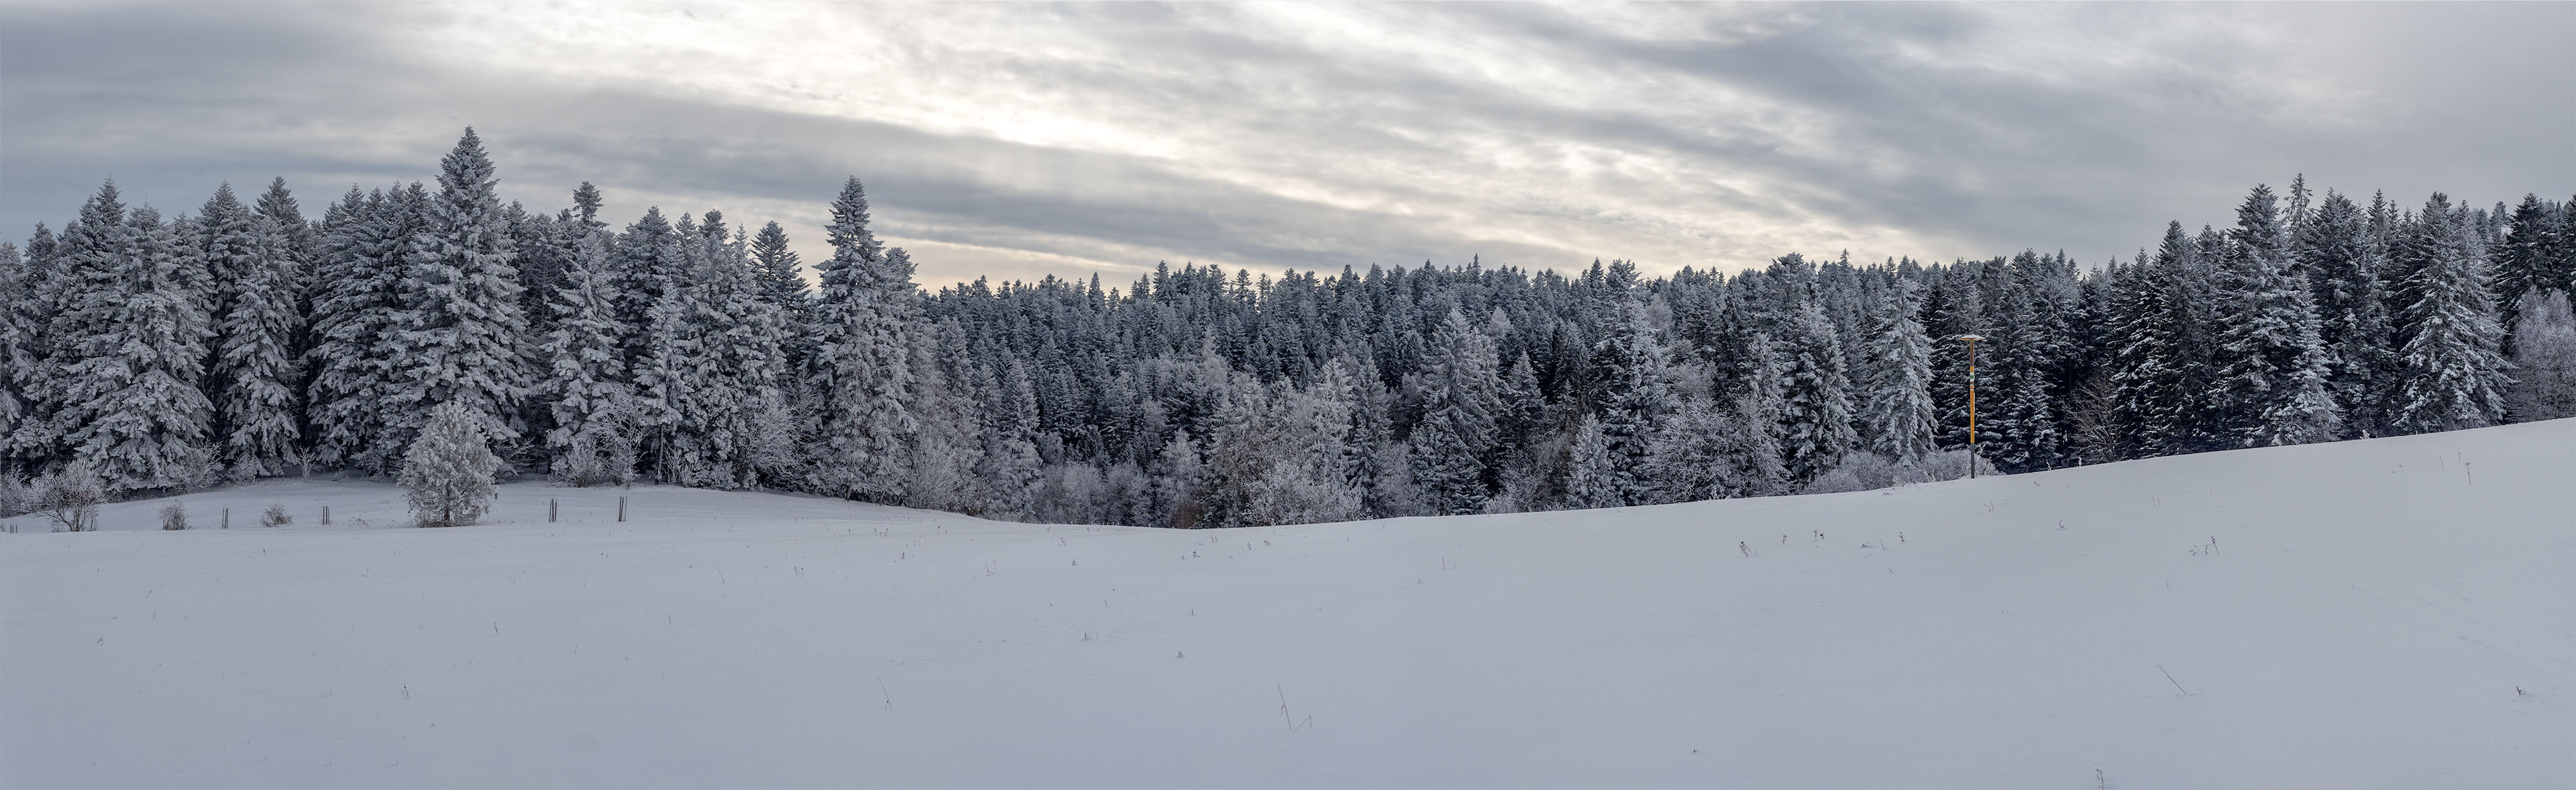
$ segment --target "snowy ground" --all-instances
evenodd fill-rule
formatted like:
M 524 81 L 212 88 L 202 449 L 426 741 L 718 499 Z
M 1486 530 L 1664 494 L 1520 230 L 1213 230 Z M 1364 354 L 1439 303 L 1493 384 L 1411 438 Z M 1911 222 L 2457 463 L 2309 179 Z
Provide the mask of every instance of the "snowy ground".
M 12 786 L 1442 786 L 2567 787 L 2576 764 L 2576 420 L 2468 432 L 2177 458 L 1860 493 L 1596 511 L 1190 532 L 1010 524 L 804 497 L 644 488 L 626 492 L 509 485 L 492 524 L 443 530 L 399 529 L 399 492 L 384 485 L 278 482 L 186 497 L 199 527 L 232 508 L 231 530 L 153 531 L 157 500 L 106 507 L 103 534 L 49 534 L 32 518 L 0 543 L 0 783 Z M 294 527 L 249 526 L 271 501 L 293 510 Z M 612 523 L 618 495 L 632 497 L 633 521 Z M 564 523 L 543 523 L 546 498 L 562 500 Z

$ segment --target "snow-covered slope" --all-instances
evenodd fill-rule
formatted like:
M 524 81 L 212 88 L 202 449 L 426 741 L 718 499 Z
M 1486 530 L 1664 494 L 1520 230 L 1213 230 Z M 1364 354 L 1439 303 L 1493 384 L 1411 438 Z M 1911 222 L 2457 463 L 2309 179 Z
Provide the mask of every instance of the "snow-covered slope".
M 197 526 L 232 508 L 231 530 L 151 531 L 159 501 L 106 507 L 104 534 L 0 534 L 0 783 L 15 786 L 945 786 L 1433 786 L 2566 787 L 2576 763 L 2576 420 L 2445 434 L 2185 457 L 1861 493 L 1564 513 L 1403 520 L 1203 532 L 1008 524 L 805 497 L 645 488 L 626 491 L 507 486 L 492 524 L 441 530 L 397 529 L 399 492 L 381 484 L 267 483 L 185 498 Z M 294 512 L 294 527 L 249 526 L 271 501 Z M 611 521 L 618 495 L 630 496 L 633 521 Z M 561 500 L 563 523 L 543 523 L 547 498 Z

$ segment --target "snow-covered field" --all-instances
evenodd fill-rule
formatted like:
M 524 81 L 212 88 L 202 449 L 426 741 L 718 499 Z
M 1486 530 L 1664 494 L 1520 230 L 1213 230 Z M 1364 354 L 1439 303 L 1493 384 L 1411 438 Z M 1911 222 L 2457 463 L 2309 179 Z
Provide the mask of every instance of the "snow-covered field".
M 1191 532 L 1012 524 L 805 497 L 640 487 L 631 491 L 508 485 L 489 524 L 438 530 L 400 528 L 399 490 L 373 484 L 277 481 L 185 497 L 196 531 L 153 530 L 160 500 L 105 507 L 105 533 L 51 534 L 33 517 L 0 539 L 0 780 L 9 786 L 1435 786 L 2568 787 L 2576 763 L 2576 420 L 2435 435 L 2205 455 L 1859 493 L 1594 511 Z M 293 511 L 291 527 L 252 526 L 272 501 Z M 631 497 L 632 520 L 612 522 L 617 496 Z M 561 500 L 562 523 L 545 524 L 546 499 Z

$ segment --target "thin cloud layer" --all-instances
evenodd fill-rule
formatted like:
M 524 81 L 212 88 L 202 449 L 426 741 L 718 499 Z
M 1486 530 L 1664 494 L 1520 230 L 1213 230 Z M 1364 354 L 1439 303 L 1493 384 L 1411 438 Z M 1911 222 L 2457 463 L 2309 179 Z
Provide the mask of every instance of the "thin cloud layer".
M 2165 219 L 2217 223 L 2244 188 L 2306 172 L 2313 184 L 2416 198 L 2436 188 L 2482 202 L 2576 191 L 2576 81 L 2553 54 L 2576 36 L 2576 5 L 1336 5 L 252 4 L 8 6 L 0 18 L 0 222 L 60 222 L 104 176 L 165 211 L 192 208 L 219 182 L 288 177 L 312 211 L 347 187 L 425 178 L 461 126 L 476 125 L 501 162 L 505 194 L 536 207 L 560 207 L 579 180 L 600 183 L 616 216 L 721 208 L 735 221 L 777 219 L 815 256 L 824 202 L 847 173 L 868 180 L 883 236 L 914 249 L 925 283 L 1104 271 L 1116 282 L 1163 259 L 1267 269 L 1465 260 L 1559 269 L 1619 256 L 1653 269 L 1750 266 L 1787 251 L 1946 259 L 2041 247 L 2100 261 L 2148 243 Z

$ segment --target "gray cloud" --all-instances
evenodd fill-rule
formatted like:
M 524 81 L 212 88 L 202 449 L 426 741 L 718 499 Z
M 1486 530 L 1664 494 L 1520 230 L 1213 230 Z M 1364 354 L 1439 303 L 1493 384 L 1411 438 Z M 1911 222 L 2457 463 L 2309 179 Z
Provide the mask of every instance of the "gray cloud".
M 2553 54 L 2576 36 L 2576 4 L 1557 6 L 1527 5 L 545 6 L 212 4 L 0 6 L 0 228 L 61 222 L 103 177 L 166 211 L 191 209 L 222 179 L 247 186 L 284 174 L 313 213 L 345 187 L 426 178 L 460 126 L 475 124 L 496 152 L 508 197 L 552 209 L 583 179 L 607 189 L 613 216 L 723 208 L 734 222 L 779 220 L 817 255 L 824 203 L 847 173 L 867 179 L 883 236 L 915 248 L 925 282 L 1107 271 L 1115 281 L 1166 259 L 1274 269 L 1466 259 L 1564 269 L 1600 257 L 1634 257 L 1651 269 L 1746 266 L 1787 251 L 1949 259 L 2040 247 L 2098 261 L 2151 242 L 2165 219 L 2219 222 L 2245 188 L 2306 171 L 2312 184 L 2416 199 L 2437 188 L 2481 202 L 2576 191 L 2576 82 Z

